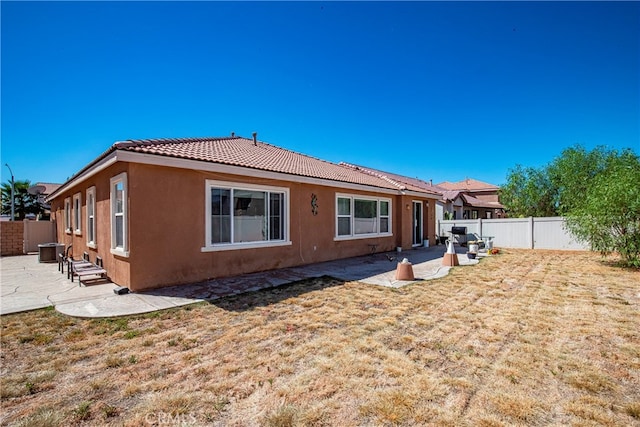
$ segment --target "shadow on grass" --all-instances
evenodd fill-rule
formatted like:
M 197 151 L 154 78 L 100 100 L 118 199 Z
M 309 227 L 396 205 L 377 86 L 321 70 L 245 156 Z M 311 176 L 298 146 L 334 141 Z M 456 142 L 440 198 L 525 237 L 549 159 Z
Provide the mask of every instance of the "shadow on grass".
M 297 297 L 304 294 L 343 285 L 345 281 L 328 276 L 322 276 L 322 277 L 305 279 L 278 286 L 255 291 L 247 292 L 237 295 L 228 296 L 221 298 L 208 300 L 207 302 L 224 310 L 241 312 L 250 310 L 256 307 L 262 307 L 278 303 L 284 300 Z

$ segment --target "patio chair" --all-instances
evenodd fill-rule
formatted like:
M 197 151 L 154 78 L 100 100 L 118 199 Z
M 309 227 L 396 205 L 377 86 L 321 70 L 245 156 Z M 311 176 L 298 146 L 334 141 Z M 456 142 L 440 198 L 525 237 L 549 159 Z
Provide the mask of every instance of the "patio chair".
M 95 264 L 89 262 L 88 264 L 82 263 L 72 265 L 71 279 L 73 283 L 74 276 L 78 276 L 79 286 L 83 285 L 83 280 L 90 280 L 86 278 L 101 279 L 106 278 L 106 271 L 103 267 L 102 257 L 97 256 Z
M 93 265 L 90 261 L 88 252 L 83 252 L 82 259 L 75 260 L 71 257 L 67 259 L 67 279 L 71 278 L 73 283 L 73 272 L 77 269 L 85 267 L 89 267 Z
M 69 245 L 65 250 L 64 252 L 60 252 L 58 255 L 58 271 L 60 271 L 62 275 L 64 272 L 64 266 L 68 261 L 69 258 L 72 257 L 72 245 Z

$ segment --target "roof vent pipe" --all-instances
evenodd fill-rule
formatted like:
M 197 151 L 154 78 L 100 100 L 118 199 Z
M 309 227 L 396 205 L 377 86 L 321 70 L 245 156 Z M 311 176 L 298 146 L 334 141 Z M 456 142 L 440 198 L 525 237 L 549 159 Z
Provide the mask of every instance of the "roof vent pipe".
M 254 132 L 252 133 L 253 137 L 254 146 L 257 146 L 257 132 Z
M 232 130 L 231 135 L 232 138 L 235 137 L 235 131 L 234 133 Z

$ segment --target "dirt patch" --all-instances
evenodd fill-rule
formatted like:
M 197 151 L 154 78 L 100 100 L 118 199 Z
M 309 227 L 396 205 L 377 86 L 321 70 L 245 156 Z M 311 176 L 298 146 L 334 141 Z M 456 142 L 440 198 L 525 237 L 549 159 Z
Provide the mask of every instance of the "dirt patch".
M 617 268 L 591 253 L 512 250 L 483 260 L 473 268 L 454 268 L 448 277 L 395 289 L 324 278 L 164 312 L 107 320 L 83 320 L 66 317 L 50 310 L 2 316 L 2 425 L 262 425 L 271 426 L 304 425 L 640 425 L 640 273 Z

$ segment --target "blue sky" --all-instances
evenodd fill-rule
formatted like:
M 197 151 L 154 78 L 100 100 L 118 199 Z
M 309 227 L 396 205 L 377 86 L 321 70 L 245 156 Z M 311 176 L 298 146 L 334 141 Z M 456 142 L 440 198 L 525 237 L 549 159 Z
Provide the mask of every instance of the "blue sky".
M 10 178 L 5 163 L 9 163 L 17 179 L 62 183 L 118 140 L 145 138 L 238 135 L 249 137 L 254 130 L 266 142 L 334 162 L 344 161 L 438 182 L 474 178 L 499 185 L 505 182 L 508 170 L 518 164 L 537 167 L 548 163 L 569 146 L 631 148 L 640 154 L 640 2 L 278 2 L 1 2 L 1 96 L 2 182 Z

